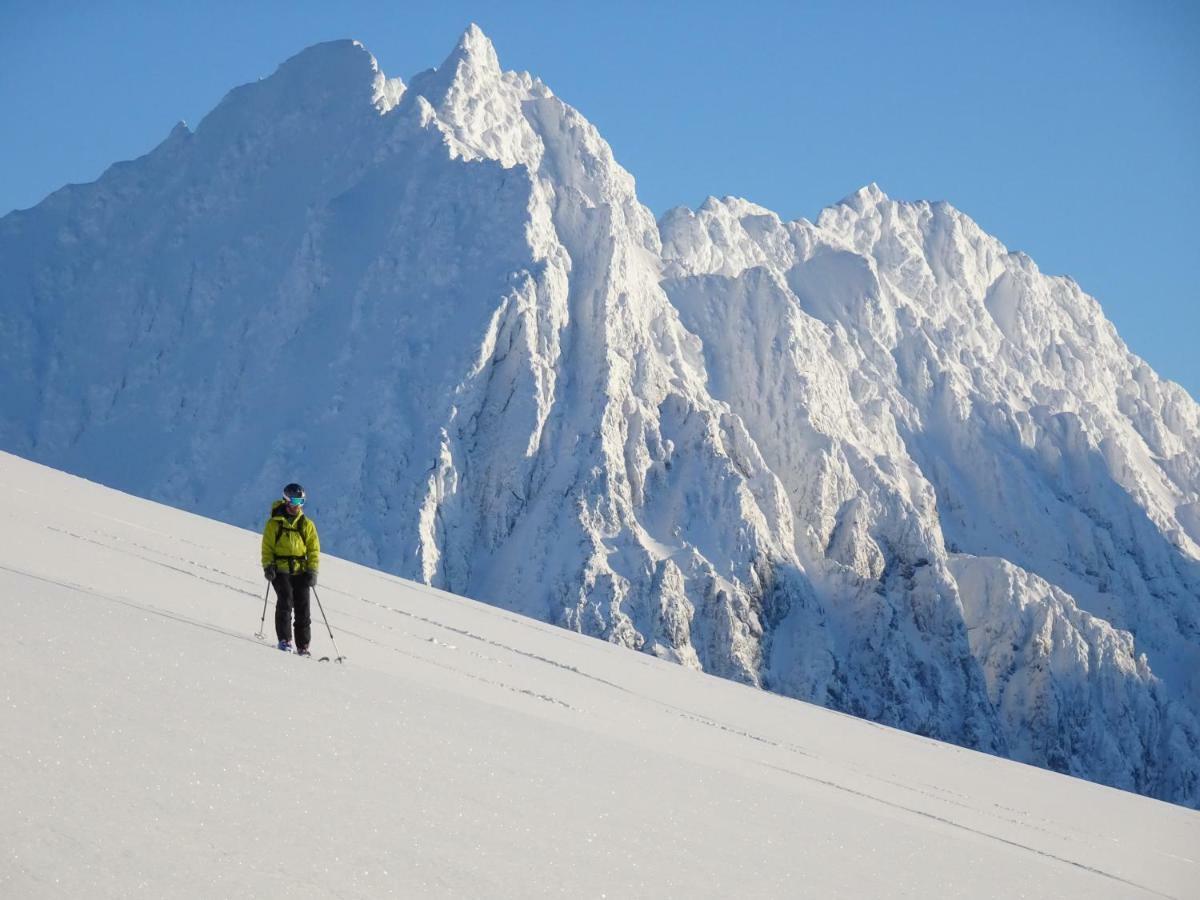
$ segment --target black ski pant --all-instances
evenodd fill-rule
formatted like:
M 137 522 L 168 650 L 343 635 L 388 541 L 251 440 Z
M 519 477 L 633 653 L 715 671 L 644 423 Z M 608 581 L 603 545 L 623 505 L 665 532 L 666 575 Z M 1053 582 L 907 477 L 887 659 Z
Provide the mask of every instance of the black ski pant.
M 297 647 L 308 647 L 311 637 L 310 600 L 310 581 L 307 573 L 302 572 L 291 574 L 281 571 L 272 582 L 277 595 L 277 601 L 275 609 L 275 622 L 278 641 L 292 640 L 292 619 L 294 611 L 295 625 L 295 642 Z

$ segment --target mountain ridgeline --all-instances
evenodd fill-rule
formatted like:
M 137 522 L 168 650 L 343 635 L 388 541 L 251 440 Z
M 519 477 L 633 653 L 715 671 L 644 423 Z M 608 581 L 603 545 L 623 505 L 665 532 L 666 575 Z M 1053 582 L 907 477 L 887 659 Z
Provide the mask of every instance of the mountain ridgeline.
M 872 184 L 809 221 L 789 222 L 743 199 L 716 199 L 654 219 L 595 127 L 530 74 L 503 71 L 490 41 L 473 25 L 442 65 L 405 81 L 388 77 L 356 41 L 312 46 L 260 81 L 235 89 L 193 131 L 181 124 L 153 152 L 0 219 L 0 447 L 48 465 L 235 524 L 257 527 L 284 481 L 304 482 L 329 552 L 693 667 L 919 733 L 1183 804 L 1200 807 L 1200 406 L 1128 351 L 1096 302 L 1066 278 L 1046 276 L 948 204 L 894 202 Z

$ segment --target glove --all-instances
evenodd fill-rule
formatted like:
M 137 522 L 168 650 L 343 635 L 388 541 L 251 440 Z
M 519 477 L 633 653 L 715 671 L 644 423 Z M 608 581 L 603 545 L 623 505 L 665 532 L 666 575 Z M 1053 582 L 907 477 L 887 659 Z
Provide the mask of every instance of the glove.
M 317 571 L 310 571 L 308 574 L 308 583 L 310 587 L 316 587 L 318 582 L 318 575 Z
M 269 564 L 263 568 L 265 578 L 269 581 L 274 581 L 277 575 L 277 570 L 275 564 Z

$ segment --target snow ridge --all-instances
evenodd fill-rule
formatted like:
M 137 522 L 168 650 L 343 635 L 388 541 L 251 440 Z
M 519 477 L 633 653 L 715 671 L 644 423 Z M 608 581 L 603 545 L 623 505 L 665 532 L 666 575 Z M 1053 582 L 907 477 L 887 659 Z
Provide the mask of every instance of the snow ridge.
M 344 556 L 683 664 L 928 735 L 1194 806 L 1200 795 L 1200 407 L 1127 351 L 1097 303 L 1067 279 L 1047 277 L 947 204 L 895 202 L 872 184 L 810 221 L 784 222 L 769 210 L 730 196 L 653 218 L 596 128 L 530 74 L 503 71 L 491 41 L 472 25 L 442 65 L 405 81 L 388 77 L 357 41 L 322 43 L 290 59 L 271 77 L 235 90 L 192 132 L 179 126 L 151 153 L 0 220 L 0 262 L 8 275 L 0 308 L 0 446 L 59 468 L 250 527 L 283 479 L 310 482 L 325 539 Z
M 1187 509 L 1198 483 L 1181 462 L 1197 450 L 1197 406 L 1176 386 L 1163 383 L 1125 348 L 1095 302 L 1070 281 L 1044 277 L 1027 257 L 1011 253 L 948 204 L 896 204 L 872 184 L 810 222 L 787 223 L 741 200 L 710 201 L 697 213 L 677 209 L 662 219 L 668 291 L 708 350 L 715 392 L 744 417 L 773 471 L 781 472 L 799 518 L 809 521 L 798 549 L 811 571 L 826 571 L 850 592 L 888 582 L 890 569 L 929 571 L 962 608 L 974 660 L 981 665 L 1010 755 L 1161 796 L 1192 796 L 1196 786 L 1197 596 L 1196 544 L 1178 510 Z M 1010 694 L 1013 669 L 1038 682 L 1034 697 Z M 752 359 L 762 361 L 757 384 L 742 377 Z M 1168 410 L 1172 428 L 1150 410 Z

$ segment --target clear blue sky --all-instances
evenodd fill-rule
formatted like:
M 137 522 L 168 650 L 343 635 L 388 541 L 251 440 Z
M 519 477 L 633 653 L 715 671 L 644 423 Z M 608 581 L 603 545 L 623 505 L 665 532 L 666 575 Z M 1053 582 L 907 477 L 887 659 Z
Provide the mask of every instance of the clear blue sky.
M 74 2 L 0 0 L 0 214 L 30 206 L 64 183 L 92 181 L 112 162 L 141 155 L 160 141 L 179 118 L 195 126 L 230 88 L 270 73 L 280 62 L 312 43 L 346 36 L 362 40 L 388 74 L 406 78 L 441 61 L 471 20 L 492 37 L 505 68 L 531 71 L 596 124 L 638 182 L 640 198 L 658 214 L 675 205 L 697 206 L 708 194 L 745 196 L 790 218 L 808 217 L 872 180 L 897 199 L 948 199 L 1012 248 L 1026 251 L 1048 273 L 1071 275 L 1100 302 L 1133 350 L 1200 399 L 1200 226 L 1200 3 L 1165 0 L 980 4 L 940 2 L 540 3 L 397 2 Z

